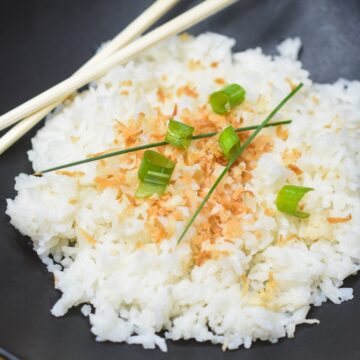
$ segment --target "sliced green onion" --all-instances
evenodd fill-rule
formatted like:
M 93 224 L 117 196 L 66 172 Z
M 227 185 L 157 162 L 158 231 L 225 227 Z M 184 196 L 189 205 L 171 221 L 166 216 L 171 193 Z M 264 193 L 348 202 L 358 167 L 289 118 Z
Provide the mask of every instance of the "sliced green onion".
M 245 89 L 238 84 L 234 83 L 229 85 L 218 91 L 214 92 L 210 95 L 210 104 L 214 112 L 221 115 L 226 113 L 244 101 L 246 93 Z
M 272 111 L 266 118 L 255 130 L 245 142 L 235 156 L 233 156 L 219 176 L 214 183 L 204 198 L 197 209 L 188 222 L 180 236 L 177 242 L 179 244 L 182 239 L 183 239 L 193 223 L 218 185 L 223 178 L 229 170 L 236 160 L 249 145 L 262 129 L 267 126 L 267 125 L 280 109 L 300 90 L 303 85 L 301 82 L 297 87 L 290 92 Z
M 161 154 L 157 152 L 150 150 L 146 150 L 138 172 L 138 176 L 141 181 L 154 184 L 164 185 L 168 185 L 171 176 L 175 166 L 175 163 Z
M 295 216 L 299 218 L 307 218 L 311 214 L 297 210 L 298 204 L 305 194 L 315 189 L 311 188 L 292 185 L 285 185 L 279 192 L 276 199 L 276 206 L 278 210 L 289 215 Z
M 223 88 L 222 91 L 228 95 L 229 99 L 230 107 L 233 108 L 238 105 L 242 103 L 245 99 L 246 92 L 244 88 L 238 84 L 234 83 Z
M 141 181 L 140 185 L 136 193 L 136 197 L 144 197 L 149 196 L 155 193 L 162 195 L 170 181 L 173 171 L 175 167 L 175 163 L 161 154 L 157 152 L 148 149 L 145 153 L 139 168 L 138 176 Z
M 210 106 L 211 104 L 212 110 L 217 114 L 221 114 L 219 115 L 226 114 L 230 109 L 229 102 L 229 98 L 227 94 L 221 91 L 213 92 L 210 96 Z
M 167 134 L 165 138 L 165 142 L 175 146 L 178 147 L 185 149 L 189 146 L 191 142 L 194 129 L 193 127 L 178 121 L 170 119 L 169 123 L 168 130 Z
M 240 140 L 234 128 L 230 125 L 221 132 L 219 138 L 219 144 L 223 152 L 225 157 L 229 160 L 238 153 L 241 147 Z
M 150 196 L 156 193 L 160 196 L 163 195 L 166 189 L 166 185 L 158 185 L 147 183 L 141 181 L 137 190 L 135 194 L 135 197 L 140 198 L 145 198 Z

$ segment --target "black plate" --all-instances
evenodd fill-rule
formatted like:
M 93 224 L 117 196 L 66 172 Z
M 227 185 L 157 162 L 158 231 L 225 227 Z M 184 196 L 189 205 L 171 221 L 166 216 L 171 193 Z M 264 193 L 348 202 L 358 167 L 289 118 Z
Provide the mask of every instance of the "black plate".
M 30 139 L 35 133 L 35 129 L 0 158 L 0 235 L 0 346 L 15 354 L 20 360 L 167 359 L 240 359 L 244 360 L 273 359 L 314 359 L 321 360 L 342 359 L 351 360 L 360 359 L 360 282 L 358 276 L 348 279 L 344 285 L 355 287 L 355 299 L 339 306 L 328 303 L 317 309 L 312 310 L 310 316 L 321 320 L 321 324 L 313 326 L 304 325 L 299 327 L 294 340 L 284 339 L 277 344 L 256 343 L 251 350 L 240 350 L 223 353 L 219 347 L 208 343 L 200 344 L 193 341 L 169 343 L 169 352 L 164 354 L 157 350 L 145 351 L 140 346 L 108 343 L 96 343 L 90 332 L 88 320 L 80 314 L 78 308 L 62 318 L 51 317 L 49 310 L 60 294 L 53 289 L 52 278 L 32 251 L 28 240 L 9 225 L 9 220 L 5 213 L 5 199 L 14 196 L 14 178 L 18 173 L 31 171 L 26 152 L 30 147 Z M 149 5 L 152 1 L 104 0 L 0 0 L 0 114 L 8 110 L 68 76 L 90 57 L 100 43 L 112 37 Z M 236 50 L 259 46 L 272 54 L 277 43 L 288 36 L 301 36 L 304 45 L 302 60 L 314 80 L 321 82 L 333 81 L 340 77 L 360 80 L 360 0 L 244 0 L 190 30 L 195 33 L 209 30 L 224 33 L 237 39 Z M 165 18 L 170 18 L 198 1 L 184 0 Z

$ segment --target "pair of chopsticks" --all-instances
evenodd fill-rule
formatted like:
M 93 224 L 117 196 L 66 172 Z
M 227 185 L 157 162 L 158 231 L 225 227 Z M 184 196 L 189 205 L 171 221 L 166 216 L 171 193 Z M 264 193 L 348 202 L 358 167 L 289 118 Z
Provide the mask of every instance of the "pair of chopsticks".
M 10 111 L 0 117 L 0 131 L 16 123 L 19 123 L 8 131 L 5 135 L 0 138 L 0 155 L 19 139 L 72 93 L 105 73 L 115 65 L 127 62 L 145 50 L 167 38 L 179 33 L 185 30 L 237 1 L 238 0 L 206 0 L 191 9 L 171 20 L 145 35 L 134 40 L 151 26 L 179 0 L 158 0 L 146 10 L 72 76 Z

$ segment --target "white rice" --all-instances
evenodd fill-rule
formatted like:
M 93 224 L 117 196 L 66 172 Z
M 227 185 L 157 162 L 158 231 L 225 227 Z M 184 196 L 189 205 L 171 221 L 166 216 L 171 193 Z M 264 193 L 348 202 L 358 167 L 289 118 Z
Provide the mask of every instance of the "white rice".
M 36 171 L 85 157 L 89 154 L 125 145 L 122 138 L 115 145 L 114 125 L 120 122 L 126 125 L 142 113 L 151 120 L 157 110 L 170 116 L 176 102 L 179 113 L 187 108 L 190 113 L 207 103 L 208 95 L 220 87 L 214 79 L 220 78 L 242 84 L 247 92 L 246 104 L 239 106 L 235 113 L 247 125 L 259 123 L 291 89 L 291 84 L 304 83 L 304 87 L 281 111 L 274 120 L 293 119 L 292 124 L 286 127 L 289 136 L 277 136 L 276 128 L 263 130 L 273 140 L 273 148 L 260 157 L 245 190 L 255 194 L 244 199 L 250 211 L 239 223 L 243 233 L 231 237 L 221 236 L 213 243 L 206 241 L 202 243 L 202 250 L 222 251 L 227 255 L 209 259 L 200 265 L 191 264 L 193 254 L 189 243 L 195 232 L 194 226 L 185 240 L 178 247 L 175 242 L 200 199 L 196 181 L 188 188 L 181 184 L 180 174 L 193 174 L 200 169 L 198 165 L 177 164 L 169 200 L 185 217 L 172 223 L 165 215 L 157 219 L 166 229 L 172 225 L 174 232 L 157 244 L 144 229 L 148 219 L 149 200 L 134 208 L 126 196 L 120 196 L 115 187 L 97 188 L 95 179 L 99 174 L 99 165 L 93 162 L 70 170 L 85 172 L 85 176 L 72 176 L 50 173 L 40 178 L 24 174 L 16 178 L 17 198 L 8 201 L 7 213 L 11 218 L 11 222 L 21 233 L 32 237 L 35 251 L 54 275 L 55 285 L 63 294 L 51 310 L 54 316 L 63 316 L 71 307 L 83 304 L 81 312 L 87 316 L 97 340 L 141 344 L 148 349 L 158 347 L 164 351 L 168 350 L 165 339 L 194 339 L 223 345 L 223 349 L 235 349 L 242 345 L 247 348 L 257 339 L 275 342 L 282 337 L 293 337 L 297 324 L 318 322 L 306 318 L 311 305 L 319 306 L 328 299 L 337 304 L 353 298 L 352 289 L 341 287 L 345 278 L 359 270 L 360 256 L 360 198 L 359 194 L 360 82 L 340 79 L 334 84 L 314 84 L 297 59 L 300 39 L 289 39 L 278 46 L 279 56 L 265 56 L 259 48 L 234 54 L 230 51 L 235 41 L 217 34 L 204 34 L 195 38 L 177 37 L 158 46 L 132 62 L 112 69 L 109 73 L 52 115 L 34 138 L 29 157 Z M 286 183 L 311 187 L 315 189 L 304 197 L 305 211 L 312 214 L 306 221 L 278 213 L 274 204 L 277 192 Z M 118 157 L 111 160 L 114 168 L 127 171 L 127 181 L 137 186 L 137 168 Z M 303 173 L 297 174 L 289 168 L 285 155 L 295 149 L 302 153 L 294 162 Z M 176 94 L 176 89 L 185 85 L 195 89 L 200 96 L 194 98 L 185 94 Z M 180 205 L 184 190 L 192 192 L 193 208 Z M 225 212 L 222 203 L 213 202 L 212 215 Z M 165 101 L 160 101 L 157 95 L 159 87 L 171 94 Z M 234 189 L 241 186 L 241 176 L 237 183 L 228 177 L 226 181 Z M 145 130 L 139 137 L 145 143 L 148 139 Z M 344 222 L 329 222 L 329 218 L 342 218 Z M 208 221 L 204 214 L 196 222 Z M 219 164 L 213 175 L 222 169 Z

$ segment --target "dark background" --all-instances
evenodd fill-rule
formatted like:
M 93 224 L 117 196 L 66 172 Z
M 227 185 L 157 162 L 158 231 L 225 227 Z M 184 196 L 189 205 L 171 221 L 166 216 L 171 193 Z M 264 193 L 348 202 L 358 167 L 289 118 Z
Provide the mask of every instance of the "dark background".
M 317 326 L 302 325 L 297 330 L 295 340 L 283 339 L 276 345 L 265 343 L 256 343 L 251 350 L 240 350 L 223 353 L 219 347 L 208 343 L 198 344 L 193 341 L 170 343 L 168 354 L 122 344 L 96 343 L 90 333 L 88 321 L 75 309 L 63 318 L 53 318 L 49 311 L 59 295 L 53 288 L 51 277 L 32 251 L 29 241 L 12 228 L 5 213 L 5 199 L 14 196 L 14 178 L 18 173 L 31 171 L 26 154 L 36 130 L 33 131 L 0 157 L 0 345 L 23 360 L 168 359 L 206 359 L 210 360 L 227 359 L 257 360 L 262 359 L 312 359 L 323 360 L 342 359 L 351 360 L 360 359 L 360 277 L 352 277 L 346 281 L 346 286 L 354 286 L 355 299 L 338 306 L 329 303 L 311 311 L 310 316 L 320 319 L 321 324 Z M 68 76 L 89 58 L 102 41 L 110 39 L 149 5 L 152 1 L 100 0 L 0 0 L 0 114 L 5 112 Z M 273 53 L 277 43 L 289 36 L 300 36 L 303 41 L 302 61 L 314 80 L 320 82 L 335 81 L 338 77 L 360 80 L 360 0 L 243 0 L 228 9 L 193 28 L 191 32 L 215 31 L 237 38 L 236 50 L 259 46 L 263 47 L 267 53 Z M 183 0 L 164 19 L 169 19 L 199 1 Z

